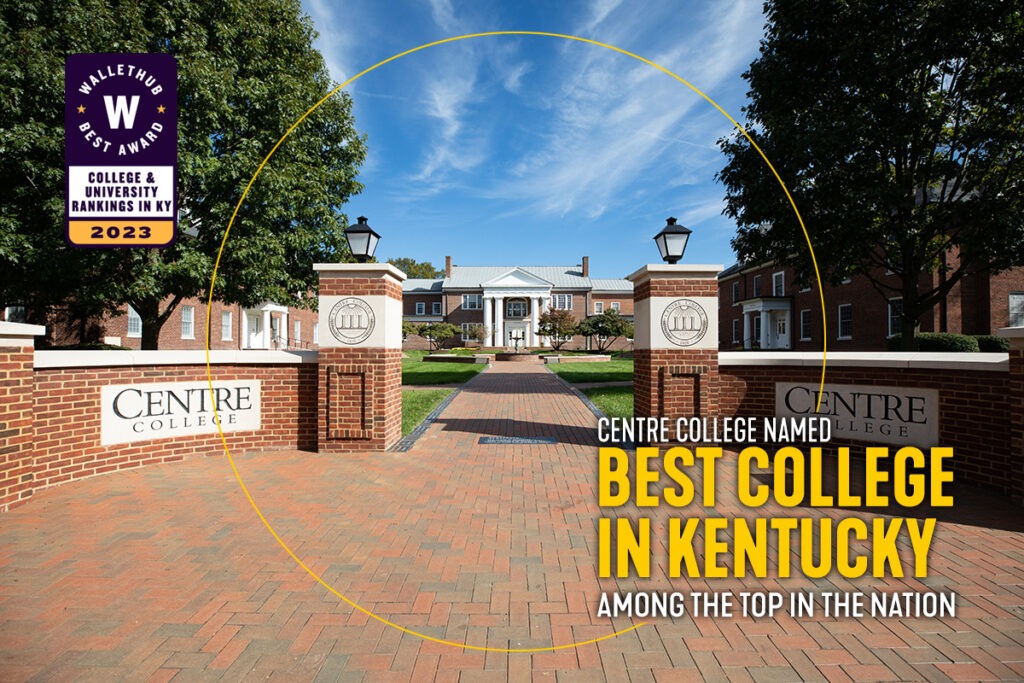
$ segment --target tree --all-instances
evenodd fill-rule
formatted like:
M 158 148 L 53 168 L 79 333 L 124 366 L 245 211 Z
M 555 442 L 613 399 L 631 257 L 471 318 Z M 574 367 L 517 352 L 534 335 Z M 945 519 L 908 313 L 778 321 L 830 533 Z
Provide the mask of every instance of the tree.
M 487 330 L 485 326 L 481 324 L 469 324 L 463 332 L 463 337 L 482 343 L 487 333 Z
M 222 237 L 241 194 L 264 157 L 292 123 L 332 88 L 321 55 L 310 46 L 315 33 L 296 0 L 269 0 L 255 5 L 241 1 L 186 0 L 174 3 L 135 3 L 124 0 L 51 3 L 44 0 L 13 0 L 0 11 L 0 180 L 6 197 L 0 206 L 0 300 L 41 307 L 70 302 L 82 315 L 114 311 L 127 302 L 139 313 L 143 323 L 142 348 L 156 348 L 160 328 L 183 299 L 205 295 Z M 63 240 L 63 74 L 65 57 L 72 52 L 167 52 L 177 57 L 179 73 L 177 112 L 179 124 L 178 202 L 181 219 L 177 243 L 164 249 L 81 250 L 68 247 Z M 365 154 L 364 140 L 354 129 L 349 96 L 340 93 L 324 104 L 295 130 L 262 171 L 237 216 L 220 264 L 215 299 L 254 307 L 264 301 L 307 307 L 315 306 L 313 262 L 344 260 L 348 250 L 342 233 L 349 220 L 339 211 L 346 200 L 362 189 L 355 176 Z
M 750 86 L 745 127 L 784 179 L 804 217 L 818 264 L 834 283 L 852 274 L 864 274 L 882 297 L 902 297 L 903 349 L 913 348 L 917 324 L 962 278 L 1024 264 L 1024 143 L 1024 21 L 1019 3 L 999 1 L 911 0 L 808 3 L 801 0 L 771 0 L 766 4 L 767 26 L 759 57 L 744 75 Z M 795 267 L 805 282 L 813 278 L 809 248 L 788 201 L 768 167 L 744 137 L 737 132 L 719 142 L 729 161 L 719 175 L 727 189 L 726 212 L 740 225 L 733 244 L 741 261 L 775 260 Z
M 552 346 L 556 351 L 561 350 L 562 346 L 569 341 L 576 332 L 577 322 L 568 310 L 560 309 L 550 309 L 539 316 L 537 334 L 548 338 Z
M 461 332 L 460 328 L 448 323 L 427 323 L 419 326 L 417 333 L 428 340 L 432 351 L 439 350 L 444 341 L 453 337 Z
M 429 262 L 418 262 L 414 259 L 406 257 L 390 258 L 387 262 L 401 270 L 410 278 L 425 279 L 435 279 L 443 276 L 443 271 L 438 270 Z
M 404 341 L 411 335 L 418 335 L 419 326 L 417 324 L 407 321 L 403 321 L 402 326 L 402 336 Z
M 598 315 L 590 316 L 579 323 L 575 332 L 596 341 L 598 351 L 602 352 L 610 348 L 619 337 L 632 337 L 633 331 L 633 325 L 614 310 L 608 310 Z

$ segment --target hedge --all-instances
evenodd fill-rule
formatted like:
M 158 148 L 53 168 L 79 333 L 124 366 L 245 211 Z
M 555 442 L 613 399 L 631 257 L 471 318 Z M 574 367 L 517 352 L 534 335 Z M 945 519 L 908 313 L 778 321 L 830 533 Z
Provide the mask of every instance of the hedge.
M 977 340 L 980 352 L 1009 352 L 1010 348 L 1010 342 L 1009 338 L 1001 337 L 994 335 L 976 335 L 973 337 Z
M 917 337 L 919 351 L 926 352 L 980 352 L 979 340 L 974 337 L 960 334 L 944 333 L 919 333 Z M 889 340 L 888 346 L 890 351 L 898 351 L 901 347 L 901 340 L 898 336 Z

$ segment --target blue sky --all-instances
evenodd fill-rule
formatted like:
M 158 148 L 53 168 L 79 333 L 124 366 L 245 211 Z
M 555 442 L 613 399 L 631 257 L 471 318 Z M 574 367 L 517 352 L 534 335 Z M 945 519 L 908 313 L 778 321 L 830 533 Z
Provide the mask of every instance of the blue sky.
M 442 266 L 447 254 L 459 265 L 574 265 L 588 254 L 593 277 L 622 277 L 644 264 L 659 261 L 653 238 L 670 215 L 694 230 L 684 262 L 732 264 L 732 222 L 721 215 L 724 191 L 713 177 L 725 162 L 715 143 L 732 124 L 697 94 L 656 69 L 605 48 L 557 38 L 525 36 L 469 39 L 427 49 L 383 66 L 351 85 L 357 128 L 368 135 L 368 157 L 360 175 L 366 189 L 345 207 L 350 219 L 363 214 L 382 236 L 377 259 L 405 256 Z M 740 121 L 747 86 L 740 76 L 756 56 L 764 22 L 760 2 L 753 0 L 595 0 L 591 2 L 536 0 L 303 0 L 320 36 L 317 44 L 337 82 L 399 52 L 439 39 L 476 32 L 522 30 L 571 34 L 607 43 L 643 56 L 687 79 Z

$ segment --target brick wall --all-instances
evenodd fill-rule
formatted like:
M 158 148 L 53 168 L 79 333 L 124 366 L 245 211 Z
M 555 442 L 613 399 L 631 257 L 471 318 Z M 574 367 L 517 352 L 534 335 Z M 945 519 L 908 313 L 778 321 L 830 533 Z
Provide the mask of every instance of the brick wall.
M 681 417 L 707 417 L 718 414 L 719 396 L 719 371 L 718 354 L 717 350 L 636 349 L 634 353 L 634 414 L 639 417 L 663 417 L 674 421 Z
M 223 453 L 223 447 L 218 433 L 177 437 L 103 446 L 100 442 L 101 387 L 108 385 L 206 381 L 207 375 L 204 365 L 137 365 L 127 366 L 55 368 L 35 368 L 32 390 L 34 443 L 33 477 L 36 490 L 82 478 L 117 470 Z M 212 365 L 213 380 L 260 380 L 262 402 L 260 431 L 224 432 L 228 445 L 236 455 L 251 450 L 295 449 L 317 450 L 317 366 L 313 363 L 261 364 Z
M 966 370 L 961 367 L 942 369 L 932 364 L 929 368 L 871 367 L 867 363 L 847 367 L 831 361 L 827 367 L 827 383 L 930 388 L 939 390 L 939 445 L 954 447 L 954 470 L 959 478 L 994 488 L 1018 496 L 1024 493 L 1024 477 L 1011 475 L 1020 470 L 1024 454 L 1011 446 L 1011 437 L 1007 432 L 1008 415 L 1015 399 L 1017 415 L 1024 411 L 1020 398 L 1011 393 L 1011 374 L 1004 370 Z M 776 382 L 796 382 L 817 384 L 820 380 L 820 365 L 784 365 L 777 357 L 771 364 L 736 365 L 727 354 L 719 363 L 720 401 L 716 414 L 726 416 L 772 416 L 774 412 Z
M 326 348 L 319 352 L 319 383 L 323 389 L 319 403 L 319 449 L 323 452 L 348 452 L 368 450 L 384 450 L 401 439 L 401 350 L 368 348 Z
M 31 496 L 36 485 L 33 474 L 33 350 L 31 346 L 5 346 L 0 343 L 0 511 L 6 510 Z

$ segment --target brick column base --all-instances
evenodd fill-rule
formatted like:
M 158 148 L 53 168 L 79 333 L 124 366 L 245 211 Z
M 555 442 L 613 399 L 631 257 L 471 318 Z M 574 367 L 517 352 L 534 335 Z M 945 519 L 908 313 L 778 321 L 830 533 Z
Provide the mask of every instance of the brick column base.
M 719 402 L 719 384 L 718 351 L 708 350 L 637 349 L 634 353 L 634 416 L 639 417 L 656 417 L 674 420 L 683 417 L 708 417 L 717 413 Z
M 319 351 L 319 452 L 350 452 L 368 450 L 385 450 L 401 439 L 401 350 L 377 348 L 328 348 Z
M 1010 394 L 1007 398 L 1009 417 L 1009 437 L 1011 446 L 1011 472 L 1007 472 L 1011 498 L 1019 504 L 1024 504 L 1024 328 L 1005 328 L 1000 331 L 1000 335 L 1010 337 L 1011 348 L 1009 354 Z
M 34 396 L 34 358 L 33 337 L 45 334 L 45 328 L 39 326 L 0 322 L 0 513 L 21 504 L 32 496 L 35 487 L 33 410 Z

